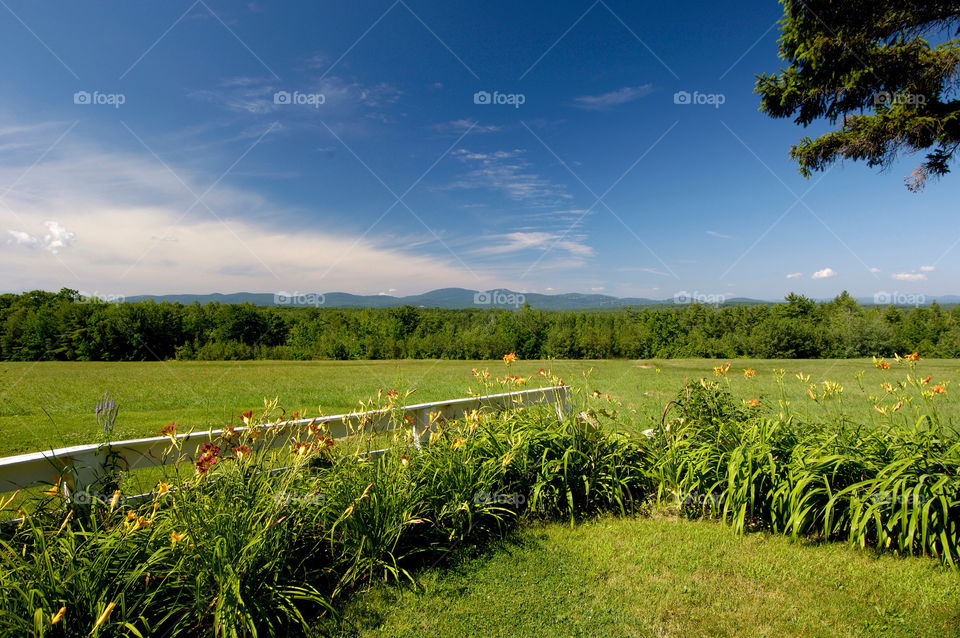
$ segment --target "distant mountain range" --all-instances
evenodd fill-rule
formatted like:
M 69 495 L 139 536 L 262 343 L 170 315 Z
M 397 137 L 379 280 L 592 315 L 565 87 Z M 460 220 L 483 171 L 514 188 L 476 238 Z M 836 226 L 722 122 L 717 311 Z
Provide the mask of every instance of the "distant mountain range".
M 200 303 L 251 304 L 263 306 L 286 306 L 340 308 L 385 308 L 403 306 L 449 308 L 496 308 L 517 309 L 528 303 L 534 308 L 549 310 L 571 310 L 604 309 L 644 306 L 670 306 L 687 304 L 696 301 L 708 305 L 750 305 L 775 303 L 774 301 L 745 298 L 728 298 L 718 295 L 682 292 L 669 299 L 623 298 L 606 295 L 571 293 L 552 295 L 516 292 L 505 289 L 477 291 L 460 288 L 443 288 L 416 295 L 400 297 L 388 295 L 357 295 L 343 292 L 317 293 L 284 292 L 276 293 L 256 293 L 143 295 L 127 297 L 126 301 L 133 302 L 148 299 L 186 304 Z M 944 305 L 960 304 L 960 295 L 929 297 L 890 294 L 886 297 L 857 299 L 862 305 L 872 305 L 879 301 L 883 306 L 892 303 L 905 306 L 926 305 L 935 301 Z

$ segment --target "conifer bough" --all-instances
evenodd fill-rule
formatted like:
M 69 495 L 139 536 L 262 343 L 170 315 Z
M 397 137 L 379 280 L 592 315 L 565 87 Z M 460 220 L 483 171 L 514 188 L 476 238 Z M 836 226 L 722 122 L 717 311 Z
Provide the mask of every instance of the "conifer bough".
M 780 26 L 779 54 L 790 65 L 776 74 L 758 74 L 755 92 L 761 96 L 761 111 L 775 118 L 791 117 L 804 128 L 822 117 L 840 127 L 814 138 L 805 135 L 789 152 L 806 178 L 841 159 L 864 160 L 870 167 L 887 167 L 903 152 L 927 151 L 925 159 L 905 181 L 909 190 L 921 190 L 929 177 L 945 176 L 960 145 L 960 86 L 960 2 L 909 0 L 781 0 L 785 13 Z

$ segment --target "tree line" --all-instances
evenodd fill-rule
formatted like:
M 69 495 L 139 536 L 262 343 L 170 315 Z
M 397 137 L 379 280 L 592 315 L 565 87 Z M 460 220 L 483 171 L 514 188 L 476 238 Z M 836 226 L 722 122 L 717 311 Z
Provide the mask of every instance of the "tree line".
M 945 308 L 935 303 L 915 308 L 861 306 L 846 291 L 831 301 L 819 302 L 794 294 L 775 304 L 711 306 L 697 304 L 619 309 L 607 311 L 544 311 L 526 306 L 519 310 L 418 308 L 409 306 L 385 309 L 349 309 L 257 306 L 250 304 L 185 304 L 162 302 L 108 303 L 82 297 L 75 290 L 63 289 L 56 293 L 39 291 L 0 295 L 0 359 L 10 361 L 102 361 L 281 359 L 380 359 L 401 358 L 496 359 L 512 351 L 522 358 L 738 358 L 848 358 L 918 351 L 923 357 L 960 357 L 960 306 Z

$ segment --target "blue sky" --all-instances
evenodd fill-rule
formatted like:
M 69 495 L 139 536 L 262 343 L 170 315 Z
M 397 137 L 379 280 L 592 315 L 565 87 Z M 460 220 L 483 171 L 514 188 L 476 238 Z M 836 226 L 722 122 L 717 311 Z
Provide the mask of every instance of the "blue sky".
M 3 0 L 0 7 L 0 45 L 5 63 L 0 79 L 0 266 L 5 290 L 74 288 L 99 296 L 181 292 L 285 291 L 411 294 L 445 286 L 552 293 L 585 292 L 663 298 L 686 294 L 777 299 L 792 290 L 822 299 L 846 289 L 859 296 L 887 293 L 939 295 L 958 292 L 957 178 L 949 176 L 920 194 L 909 194 L 902 182 L 921 158 L 906 157 L 885 173 L 849 162 L 806 181 L 789 160 L 788 149 L 801 135 L 819 132 L 759 114 L 753 74 L 776 70 L 778 3 L 527 2 L 433 3 L 417 0 L 304 3 L 231 3 L 213 0 L 76 3 Z

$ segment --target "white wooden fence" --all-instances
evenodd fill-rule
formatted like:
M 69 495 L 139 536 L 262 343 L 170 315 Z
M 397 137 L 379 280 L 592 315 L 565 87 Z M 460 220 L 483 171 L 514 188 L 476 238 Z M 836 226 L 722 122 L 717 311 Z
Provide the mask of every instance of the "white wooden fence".
M 123 470 L 132 470 L 176 462 L 183 455 L 192 458 L 198 457 L 200 446 L 217 438 L 225 430 L 219 429 L 175 435 L 180 442 L 179 450 L 173 451 L 170 437 L 163 436 L 70 447 L 0 458 L 0 493 L 42 485 L 63 485 L 66 493 L 79 491 L 102 476 L 105 463 L 118 464 Z M 415 437 L 420 437 L 432 421 L 457 419 L 474 410 L 515 408 L 539 405 L 554 405 L 560 417 L 567 408 L 569 386 L 558 386 L 413 405 L 403 407 L 404 423 L 409 424 Z M 278 428 L 281 436 L 265 437 L 271 447 L 280 447 L 289 443 L 290 437 L 297 427 L 314 423 L 324 425 L 332 438 L 343 439 L 364 430 L 368 432 L 387 431 L 397 427 L 390 410 L 378 410 L 235 428 L 236 433 L 251 428 Z

